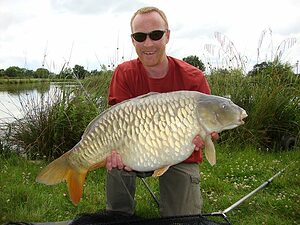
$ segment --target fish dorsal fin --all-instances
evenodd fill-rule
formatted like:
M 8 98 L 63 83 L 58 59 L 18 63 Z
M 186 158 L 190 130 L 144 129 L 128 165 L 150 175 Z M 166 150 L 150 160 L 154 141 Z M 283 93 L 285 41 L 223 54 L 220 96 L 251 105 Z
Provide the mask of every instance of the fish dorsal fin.
M 216 154 L 214 144 L 211 138 L 211 135 L 207 135 L 205 139 L 205 155 L 208 161 L 212 166 L 216 164 Z
M 161 94 L 158 92 L 149 92 L 149 93 L 142 95 L 136 97 L 132 99 L 128 99 L 130 100 L 143 98 L 158 94 Z
M 152 176 L 154 177 L 158 177 L 161 176 L 169 169 L 170 165 L 163 167 L 156 170 L 154 172 Z

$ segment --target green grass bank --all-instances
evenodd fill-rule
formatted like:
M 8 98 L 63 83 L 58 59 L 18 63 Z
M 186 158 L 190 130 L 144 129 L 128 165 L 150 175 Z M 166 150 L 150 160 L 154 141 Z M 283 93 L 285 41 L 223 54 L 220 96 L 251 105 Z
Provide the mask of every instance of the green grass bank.
M 271 225 L 300 224 L 299 214 L 300 210 L 300 170 L 299 166 L 300 158 L 300 149 L 282 152 L 268 152 L 259 150 L 252 147 L 246 147 L 242 149 L 233 146 L 223 147 L 219 145 L 217 149 L 217 164 L 212 168 L 206 161 L 200 166 L 201 174 L 201 186 L 204 203 L 203 213 L 209 213 L 225 209 L 256 188 L 282 169 L 288 166 L 282 175 L 273 180 L 271 184 L 244 202 L 238 207 L 226 214 L 233 224 L 248 225 L 266 224 Z M 86 212 L 91 213 L 96 212 L 105 208 L 105 169 L 100 169 L 89 173 L 85 185 L 83 197 L 78 206 L 74 206 L 69 199 L 65 183 L 53 186 L 47 186 L 35 182 L 35 178 L 38 173 L 48 162 L 42 161 L 30 161 L 15 155 L 9 155 L 1 154 L 0 159 L 1 168 L 0 173 L 0 222 L 15 221 L 35 222 L 40 221 L 57 221 L 73 219 L 78 214 Z M 159 216 L 158 208 L 147 190 L 139 179 L 136 197 L 137 203 L 136 214 L 146 218 Z M 150 177 L 145 179 L 158 197 L 158 179 Z

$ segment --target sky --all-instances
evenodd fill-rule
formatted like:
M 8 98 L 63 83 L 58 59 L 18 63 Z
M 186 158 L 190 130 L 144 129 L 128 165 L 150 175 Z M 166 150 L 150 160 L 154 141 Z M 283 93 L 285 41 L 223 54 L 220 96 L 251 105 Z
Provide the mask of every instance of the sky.
M 16 66 L 33 70 L 43 67 L 53 72 L 59 72 L 63 66 L 67 65 L 72 68 L 77 64 L 90 71 L 95 69 L 100 70 L 102 65 L 112 68 L 125 60 L 131 60 L 137 57 L 130 38 L 130 20 L 133 13 L 142 6 L 155 6 L 163 10 L 167 15 L 171 32 L 171 39 L 167 46 L 167 54 L 180 59 L 192 55 L 197 55 L 207 68 L 209 64 L 216 68 L 241 67 L 247 72 L 257 63 L 272 60 L 276 56 L 280 56 L 281 62 L 289 62 L 296 73 L 300 67 L 297 63 L 300 59 L 300 0 L 211 0 L 207 1 L 199 0 L 58 0 L 0 0 L 0 69 L 5 69 L 11 66 Z

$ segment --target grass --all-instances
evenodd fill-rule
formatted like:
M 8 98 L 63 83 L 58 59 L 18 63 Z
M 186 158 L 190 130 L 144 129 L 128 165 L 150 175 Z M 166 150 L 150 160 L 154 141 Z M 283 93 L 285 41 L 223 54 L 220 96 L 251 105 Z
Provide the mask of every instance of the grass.
M 213 168 L 206 162 L 200 166 L 202 179 L 201 186 L 204 203 L 203 213 L 208 213 L 223 210 L 262 184 L 279 171 L 287 166 L 288 168 L 268 186 L 244 202 L 238 207 L 226 214 L 233 224 L 277 224 L 299 224 L 300 200 L 300 170 L 299 166 L 300 158 L 300 149 L 283 152 L 266 152 L 249 147 L 241 149 L 217 146 L 217 163 Z M 16 155 L 7 155 L 1 154 L 0 159 L 1 168 L 0 173 L 0 222 L 15 221 L 57 221 L 73 219 L 77 214 L 85 212 L 91 213 L 96 212 L 105 208 L 105 170 L 101 169 L 91 172 L 88 176 L 85 185 L 83 198 L 77 207 L 70 202 L 65 183 L 53 186 L 46 186 L 35 182 L 35 178 L 38 173 L 47 163 L 43 161 L 29 161 Z M 154 201 L 139 179 L 138 181 L 136 196 L 137 204 L 136 211 L 137 215 L 148 218 L 159 216 L 159 211 Z M 157 178 L 145 178 L 152 190 L 159 196 Z

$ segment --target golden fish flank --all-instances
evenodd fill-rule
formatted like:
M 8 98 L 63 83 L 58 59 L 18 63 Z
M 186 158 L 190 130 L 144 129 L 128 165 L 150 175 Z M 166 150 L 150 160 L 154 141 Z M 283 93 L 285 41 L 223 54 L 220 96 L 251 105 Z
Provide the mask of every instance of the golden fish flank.
M 41 171 L 37 178 L 38 182 L 50 185 L 65 181 L 67 182 L 68 187 L 72 202 L 76 205 L 80 200 L 83 189 L 83 184 L 88 171 L 105 166 L 105 159 L 115 148 L 121 156 L 124 164 L 137 171 L 155 171 L 153 176 L 160 176 L 171 166 L 183 161 L 190 156 L 194 149 L 192 142 L 193 138 L 197 135 L 201 136 L 205 143 L 205 156 L 212 165 L 216 163 L 215 151 L 211 136 L 211 132 L 221 132 L 222 130 L 231 129 L 244 123 L 243 120 L 247 115 L 244 110 L 227 99 L 217 96 L 208 95 L 192 91 L 178 91 L 162 94 L 156 93 L 152 93 L 132 99 L 116 105 L 108 109 L 96 118 L 89 124 L 84 133 L 80 142 L 75 145 L 72 149 L 51 163 Z

